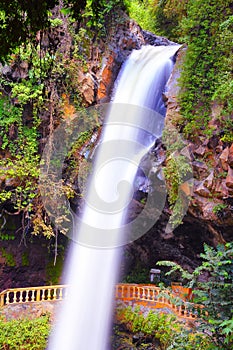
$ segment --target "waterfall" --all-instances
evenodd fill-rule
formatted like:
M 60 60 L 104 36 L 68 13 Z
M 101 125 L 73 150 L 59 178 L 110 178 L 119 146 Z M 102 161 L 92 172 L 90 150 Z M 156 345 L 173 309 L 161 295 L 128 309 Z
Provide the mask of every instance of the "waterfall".
M 49 340 L 48 350 L 104 350 L 109 349 L 109 338 L 114 300 L 114 288 L 117 281 L 122 251 L 121 246 L 132 240 L 128 235 L 127 227 L 124 223 L 127 211 L 127 207 L 134 191 L 133 185 L 138 166 L 141 159 L 152 146 L 157 138 L 161 136 L 165 111 L 162 99 L 162 93 L 173 66 L 172 58 L 180 46 L 146 46 L 139 50 L 133 51 L 122 68 L 115 85 L 112 102 L 109 106 L 107 118 L 103 130 L 100 144 L 93 167 L 93 172 L 85 200 L 85 207 L 81 224 L 74 234 L 74 241 L 70 250 L 65 270 L 65 283 L 70 285 L 68 297 L 64 302 L 56 318 L 56 323 Z

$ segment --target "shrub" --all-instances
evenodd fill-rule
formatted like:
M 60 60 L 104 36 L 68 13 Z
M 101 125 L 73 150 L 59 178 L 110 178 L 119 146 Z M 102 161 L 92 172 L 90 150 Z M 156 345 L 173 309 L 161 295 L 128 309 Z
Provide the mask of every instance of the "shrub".
M 0 349 L 13 350 L 25 349 L 32 350 L 30 349 L 38 350 L 42 350 L 46 348 L 47 340 L 49 334 L 50 328 L 49 321 L 49 317 L 50 316 L 46 315 L 39 318 L 31 320 L 22 319 L 18 320 L 5 321 L 0 318 Z

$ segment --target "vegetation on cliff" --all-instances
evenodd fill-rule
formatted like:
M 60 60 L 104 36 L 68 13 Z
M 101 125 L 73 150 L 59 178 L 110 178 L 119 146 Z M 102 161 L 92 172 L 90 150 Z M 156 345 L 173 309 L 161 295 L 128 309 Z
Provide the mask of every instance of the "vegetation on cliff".
M 20 216 L 21 226 L 13 229 L 16 233 L 21 232 L 23 237 L 29 233 L 42 234 L 49 238 L 58 235 L 58 231 L 45 211 L 38 188 L 39 166 L 45 143 L 49 139 L 53 148 L 52 136 L 55 129 L 64 119 L 64 115 L 73 117 L 76 110 L 81 110 L 94 102 L 84 102 L 78 74 L 87 73 L 87 61 L 90 54 L 90 47 L 99 44 L 96 39 L 102 37 L 102 46 L 108 39 L 108 34 L 112 26 L 123 21 L 117 11 L 123 9 L 145 29 L 183 44 L 187 48 L 182 65 L 179 100 L 180 108 L 179 118 L 172 121 L 188 140 L 203 140 L 213 137 L 222 142 L 222 149 L 230 148 L 233 141 L 233 78 L 232 73 L 233 5 L 231 0 L 104 0 L 60 1 L 56 0 L 44 1 L 12 1 L 2 0 L 0 4 L 0 56 L 2 64 L 0 82 L 0 144 L 1 148 L 0 161 L 0 239 L 12 239 L 7 220 L 12 216 Z M 205 267 L 212 278 L 206 283 L 201 285 L 200 302 L 206 305 L 209 313 L 203 324 L 207 333 L 213 335 L 214 345 L 225 349 L 232 347 L 232 269 L 232 248 L 228 244 L 215 252 L 207 247 L 206 253 L 210 259 L 194 271 L 193 275 Z M 79 150 L 91 138 L 91 133 L 83 133 L 68 155 L 69 169 L 66 174 L 77 176 L 72 171 L 80 160 Z M 176 203 L 180 177 L 174 175 L 177 164 L 173 159 L 165 171 L 167 178 L 171 180 L 170 205 Z M 128 313 L 126 321 L 134 325 L 137 331 L 142 330 L 152 334 L 148 324 L 156 324 L 155 316 L 145 320 L 140 315 Z M 66 179 L 56 188 L 60 194 L 65 193 L 70 200 L 76 196 L 76 188 Z M 174 329 L 168 325 L 166 333 L 163 328 L 168 324 L 159 322 L 160 342 L 164 347 L 174 334 Z M 19 343 L 13 343 L 9 328 L 5 328 L 2 343 L 6 348 L 12 340 L 11 348 L 18 348 L 21 344 L 21 335 L 15 338 Z M 191 339 L 186 332 L 181 340 L 178 336 L 174 338 L 178 345 L 190 342 L 190 348 L 197 347 L 197 336 Z M 224 208 L 230 205 L 218 201 L 213 212 L 220 217 Z M 228 171 L 226 167 L 218 172 L 219 180 L 225 179 Z M 94 96 L 97 82 L 91 77 L 91 88 Z M 41 322 L 45 338 L 48 331 L 43 318 Z M 28 338 L 35 339 L 35 335 L 25 333 L 25 341 L 30 344 Z M 56 217 L 59 222 L 67 221 L 69 215 Z M 9 267 L 16 263 L 8 256 Z M 201 336 L 201 341 L 206 342 Z
M 8 234 L 8 229 L 6 217 L 20 215 L 22 224 L 18 229 L 24 237 L 27 233 L 42 234 L 49 238 L 58 234 L 56 229 L 45 212 L 38 189 L 39 167 L 41 156 L 46 140 L 50 139 L 52 148 L 52 137 L 54 129 L 60 124 L 63 119 L 64 113 L 68 117 L 84 106 L 80 91 L 79 77 L 80 71 L 86 72 L 86 65 L 90 52 L 90 48 L 97 34 L 101 37 L 105 35 L 115 16 L 113 9 L 124 7 L 123 1 L 99 1 L 73 1 L 69 2 L 49 1 L 32 2 L 16 1 L 12 2 L 4 1 L 0 3 L 1 25 L 0 41 L 1 45 L 2 73 L 0 80 L 0 134 L 1 154 L 0 165 L 1 191 L 0 195 L 1 207 L 1 238 L 8 239 L 12 238 L 12 234 Z M 61 186 L 61 193 L 65 193 L 70 198 L 74 196 L 74 189 L 64 183 Z M 85 131 L 78 141 L 76 147 L 80 148 L 87 140 Z M 60 222 L 68 219 L 63 216 L 56 219 Z
M 124 10 L 125 6 L 123 0 L 112 1 L 102 0 L 68 0 L 70 1 L 64 0 L 33 0 L 29 2 L 25 2 L 24 0 L 15 0 L 10 2 L 7 0 L 2 0 L 0 6 L 0 43 L 1 47 L 0 58 L 5 59 L 7 55 L 20 44 L 25 44 L 26 40 L 34 41 L 38 31 L 48 29 L 51 27 L 51 20 L 50 15 L 55 6 L 59 6 L 64 14 L 68 14 L 79 22 L 82 21 L 83 17 L 87 17 L 92 25 L 99 26 L 103 25 L 109 13 L 114 8 L 122 7 Z

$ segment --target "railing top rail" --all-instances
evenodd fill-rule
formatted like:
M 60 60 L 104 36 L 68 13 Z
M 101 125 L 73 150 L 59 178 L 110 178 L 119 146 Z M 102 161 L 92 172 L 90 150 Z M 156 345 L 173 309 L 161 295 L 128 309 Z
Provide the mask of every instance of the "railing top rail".
M 137 287 L 144 288 L 151 288 L 160 290 L 160 288 L 154 285 L 150 284 L 144 284 L 128 283 L 119 283 L 115 286 L 119 287 L 124 286 L 128 287 L 127 286 Z

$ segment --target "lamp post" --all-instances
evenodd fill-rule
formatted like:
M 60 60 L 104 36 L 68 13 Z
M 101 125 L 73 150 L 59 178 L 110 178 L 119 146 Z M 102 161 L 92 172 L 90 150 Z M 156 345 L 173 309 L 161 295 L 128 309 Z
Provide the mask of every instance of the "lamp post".
M 150 271 L 150 282 L 153 282 L 154 280 L 155 277 L 157 281 L 160 281 L 160 278 L 161 270 L 152 268 Z

